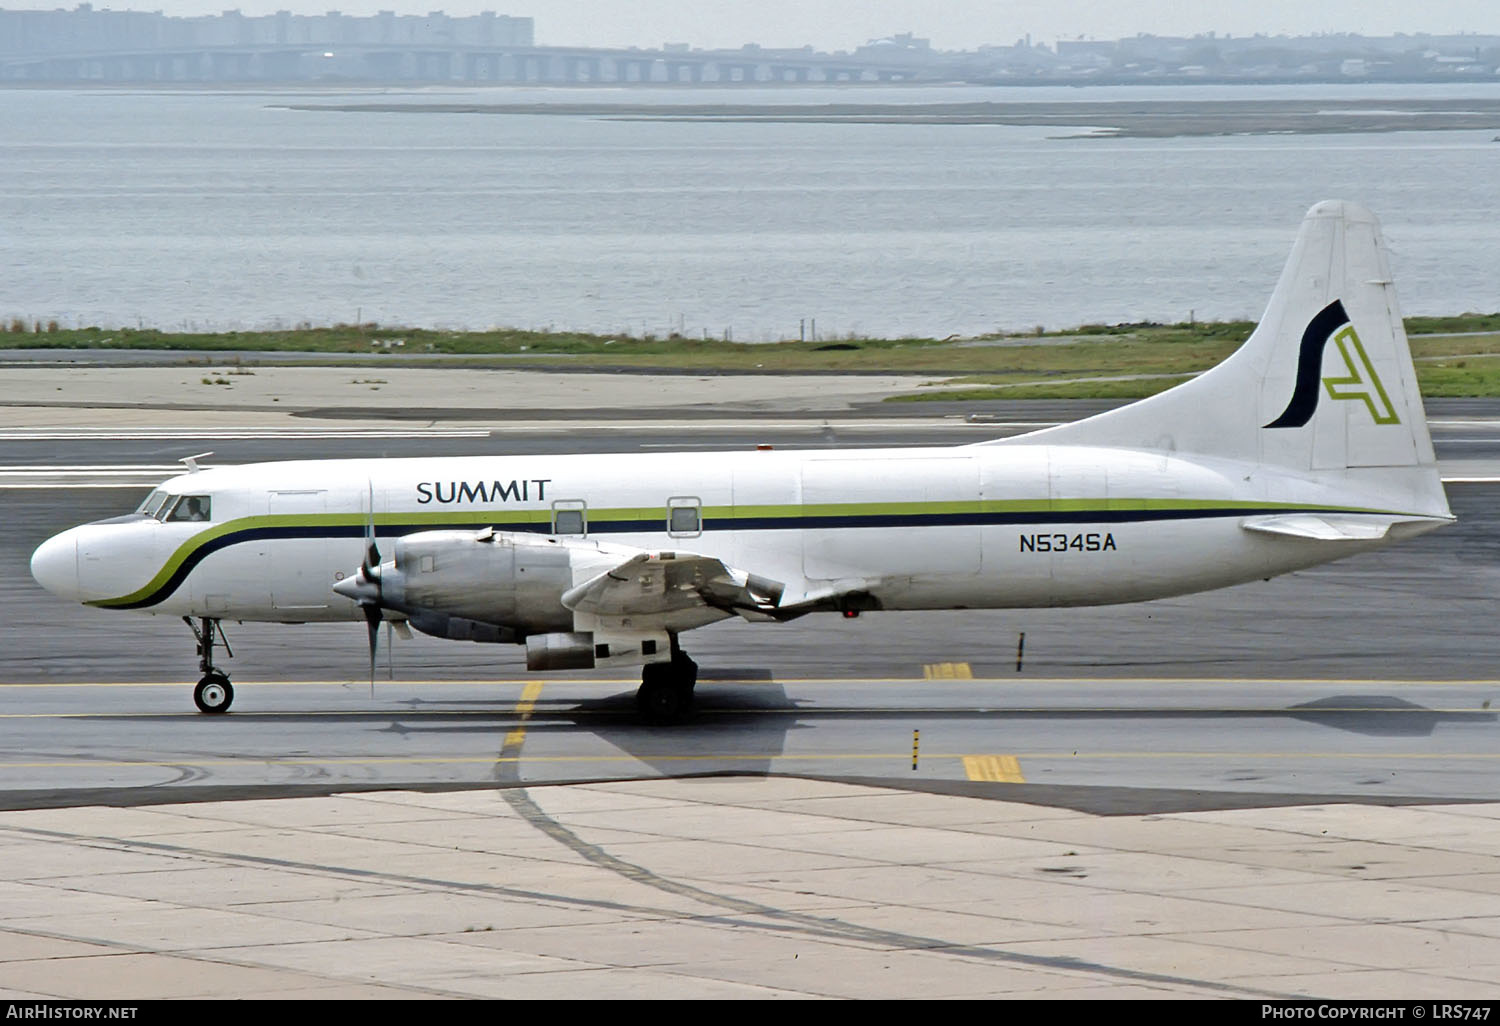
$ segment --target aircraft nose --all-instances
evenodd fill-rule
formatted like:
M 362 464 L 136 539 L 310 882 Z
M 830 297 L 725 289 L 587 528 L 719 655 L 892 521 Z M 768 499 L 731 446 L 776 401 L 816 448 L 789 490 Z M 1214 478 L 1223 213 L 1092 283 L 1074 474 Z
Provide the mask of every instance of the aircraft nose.
M 75 532 L 68 531 L 48 539 L 34 553 L 31 560 L 31 572 L 33 577 L 44 589 L 62 598 L 76 600 L 80 599 L 80 592 L 77 555 L 77 536 Z

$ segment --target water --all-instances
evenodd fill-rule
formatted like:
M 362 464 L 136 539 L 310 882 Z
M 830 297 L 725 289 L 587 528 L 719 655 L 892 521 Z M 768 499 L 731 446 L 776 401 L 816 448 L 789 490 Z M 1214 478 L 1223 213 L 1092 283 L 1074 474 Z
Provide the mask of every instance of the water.
M 1382 216 L 1405 313 L 1435 314 L 1500 310 L 1500 146 L 1489 132 L 1157 139 L 1061 138 L 1075 130 L 979 126 L 659 123 L 544 116 L 295 112 L 275 105 L 393 97 L 368 93 L 4 90 L 0 92 L 0 316 L 64 323 L 226 329 L 355 321 L 461 328 L 508 326 L 763 339 L 798 336 L 800 321 L 816 319 L 819 335 L 956 335 L 1101 322 L 1257 317 L 1277 278 L 1304 210 L 1323 198 L 1354 198 Z M 899 102 L 1370 96 L 1371 86 L 1186 89 L 484 90 L 403 92 L 413 102 L 587 101 L 610 97 L 626 102 Z M 1392 96 L 1500 96 L 1500 84 L 1388 88 Z

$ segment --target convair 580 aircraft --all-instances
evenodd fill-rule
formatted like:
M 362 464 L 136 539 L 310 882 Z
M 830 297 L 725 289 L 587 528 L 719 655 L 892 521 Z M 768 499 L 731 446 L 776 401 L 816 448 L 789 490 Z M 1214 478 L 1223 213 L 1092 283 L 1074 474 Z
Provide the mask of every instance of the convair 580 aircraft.
M 1453 521 L 1439 477 L 1377 221 L 1356 204 L 1326 201 L 1310 209 L 1263 319 L 1248 341 L 1223 364 L 1167 392 L 1102 415 L 1026 435 L 952 448 L 480 457 L 281 462 L 197 470 L 166 481 L 131 515 L 69 529 L 45 542 L 31 559 L 35 579 L 59 597 L 105 608 L 183 617 L 197 636 L 202 677 L 193 696 L 204 713 L 226 712 L 234 696 L 228 678 L 212 661 L 220 621 L 367 621 L 373 664 L 378 625 L 388 619 L 444 639 L 523 644 L 531 671 L 643 664 L 639 702 L 650 718 L 670 719 L 689 707 L 697 669 L 678 643 L 686 631 L 732 617 L 774 623 L 817 612 L 1062 606 L 1136 602 L 1268 578 L 1426 532 Z

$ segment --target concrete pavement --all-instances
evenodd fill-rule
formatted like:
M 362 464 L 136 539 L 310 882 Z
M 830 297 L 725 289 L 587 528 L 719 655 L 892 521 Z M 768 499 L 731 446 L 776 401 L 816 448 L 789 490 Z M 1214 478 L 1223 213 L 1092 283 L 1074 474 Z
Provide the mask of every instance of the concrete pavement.
M 924 794 L 802 779 L 704 778 L 431 793 L 385 792 L 308 799 L 0 812 L 0 998 L 85 998 L 964 998 L 1288 997 L 1477 999 L 1495 996 L 1500 956 L 1500 804 L 1399 807 L 1327 806 L 1110 817 L 994 799 Z
M 391 366 L 325 367 L 265 367 L 219 363 L 200 366 L 146 367 L 9 366 L 5 368 L 4 422 L 33 426 L 107 424 L 160 426 L 164 415 L 182 418 L 181 411 L 198 410 L 215 419 L 234 413 L 238 423 L 276 424 L 298 411 L 357 408 L 378 411 L 415 409 L 576 411 L 594 418 L 600 410 L 711 410 L 717 407 L 752 405 L 763 410 L 796 413 L 810 409 L 837 409 L 903 392 L 912 392 L 933 379 L 933 375 L 841 375 L 562 373 L 483 368 L 449 369 Z M 188 423 L 204 426 L 196 416 Z

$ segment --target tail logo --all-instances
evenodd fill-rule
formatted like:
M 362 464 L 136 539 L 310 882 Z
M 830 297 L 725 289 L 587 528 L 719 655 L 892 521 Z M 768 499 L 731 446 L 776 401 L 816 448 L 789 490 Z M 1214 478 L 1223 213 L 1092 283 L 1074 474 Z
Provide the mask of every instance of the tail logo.
M 1379 425 L 1399 424 L 1399 418 L 1354 328 L 1351 323 L 1332 336 L 1346 365 L 1347 375 L 1343 377 L 1331 376 L 1322 379 L 1330 398 L 1338 400 L 1362 400 L 1366 405 L 1374 422 Z
M 1400 420 L 1378 375 L 1340 301 L 1333 301 L 1309 322 L 1303 334 L 1299 351 L 1296 381 L 1292 397 L 1283 413 L 1265 428 L 1303 427 L 1308 423 L 1316 410 L 1319 399 L 1325 389 L 1330 399 L 1363 401 L 1376 425 L 1400 424 Z M 1344 363 L 1345 373 L 1322 377 L 1321 372 L 1326 345 L 1330 340 L 1334 342 Z

